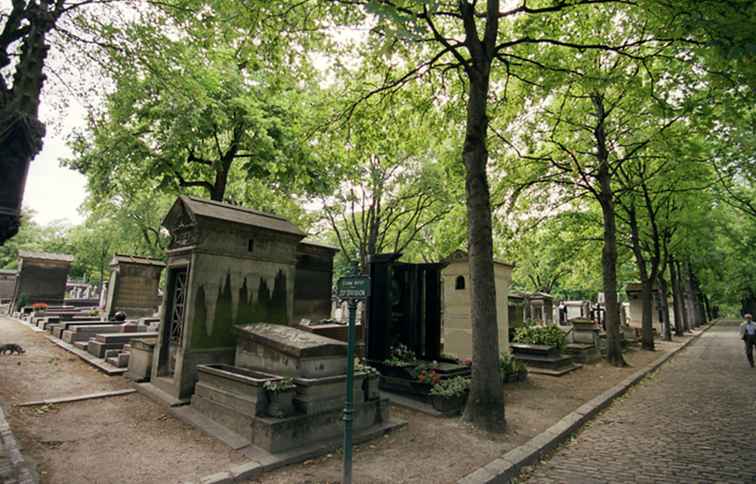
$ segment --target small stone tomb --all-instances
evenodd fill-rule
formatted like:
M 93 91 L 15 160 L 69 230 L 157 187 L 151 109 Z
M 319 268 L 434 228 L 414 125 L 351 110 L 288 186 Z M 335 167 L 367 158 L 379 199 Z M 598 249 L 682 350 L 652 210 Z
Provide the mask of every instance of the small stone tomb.
M 138 329 L 137 325 L 119 324 L 101 324 L 99 325 L 75 325 L 70 327 L 62 332 L 62 340 L 68 343 L 73 344 L 77 342 L 88 342 L 89 338 L 94 337 L 98 334 L 130 332 L 135 333 Z
M 130 340 L 129 347 L 130 345 L 129 353 L 128 370 L 126 375 L 130 380 L 138 382 L 148 381 L 150 378 L 154 348 L 156 343 L 156 338 L 138 338 Z
M 198 366 L 198 380 L 190 406 L 205 416 L 237 433 L 254 445 L 272 453 L 277 453 L 314 443 L 338 439 L 343 431 L 341 419 L 345 396 L 346 378 L 346 344 L 292 327 L 260 323 L 240 327 L 235 366 L 215 364 Z M 354 428 L 357 432 L 379 426 L 387 422 L 389 417 L 389 403 L 370 390 L 370 376 L 356 373 L 354 385 Z M 272 417 L 269 407 L 271 394 L 264 387 L 266 381 L 276 381 L 284 377 L 292 377 L 295 388 L 292 392 L 293 405 L 285 416 Z
M 599 349 L 600 341 L 600 328 L 592 320 L 586 319 L 575 319 L 571 321 L 573 326 L 572 335 L 572 343 L 567 345 L 567 353 L 575 358 L 575 360 L 581 363 L 589 363 L 597 360 L 601 358 L 601 354 Z
M 87 351 L 94 356 L 98 358 L 104 358 L 106 350 L 120 350 L 134 338 L 148 338 L 152 337 L 157 338 L 157 332 L 128 332 L 126 333 L 112 333 L 96 334 L 95 337 L 89 339 L 87 346 Z
M 581 367 L 575 363 L 573 357 L 561 354 L 557 347 L 548 345 L 536 345 L 515 343 L 510 345 L 513 357 L 527 365 L 529 372 L 554 376 L 561 376 Z

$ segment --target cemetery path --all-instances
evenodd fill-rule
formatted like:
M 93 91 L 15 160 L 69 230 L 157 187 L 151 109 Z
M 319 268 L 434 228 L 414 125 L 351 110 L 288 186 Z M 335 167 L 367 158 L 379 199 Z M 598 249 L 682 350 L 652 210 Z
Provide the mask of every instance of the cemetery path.
M 558 483 L 629 482 L 680 483 L 703 482 L 756 482 L 756 370 L 748 366 L 735 321 L 723 321 L 713 327 L 685 350 L 678 354 L 649 379 L 632 390 L 602 413 L 571 441 L 542 463 L 525 471 L 518 481 L 536 484 Z
M 196 479 L 245 461 L 246 457 L 215 440 L 166 414 L 165 409 L 139 394 L 53 405 L 29 407 L 15 407 L 19 403 L 57 397 L 81 395 L 129 387 L 126 379 L 119 376 L 109 377 L 47 340 L 44 333 L 35 332 L 19 322 L 0 316 L 0 343 L 18 343 L 27 351 L 21 356 L 0 356 L 0 403 L 4 404 L 10 425 L 27 461 L 36 464 L 43 484 L 114 483 L 173 483 Z

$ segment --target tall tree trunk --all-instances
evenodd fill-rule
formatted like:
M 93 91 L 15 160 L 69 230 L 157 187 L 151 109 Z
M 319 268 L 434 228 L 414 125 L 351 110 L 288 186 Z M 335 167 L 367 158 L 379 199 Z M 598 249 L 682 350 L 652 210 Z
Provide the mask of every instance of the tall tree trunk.
M 683 324 L 683 329 L 687 332 L 691 330 L 691 324 L 685 287 L 683 269 L 680 261 L 675 262 L 677 268 L 678 284 L 680 299 L 680 306 Z
M 679 285 L 679 281 L 676 268 L 676 263 L 671 255 L 669 259 L 670 277 L 672 286 L 673 302 L 673 307 L 675 323 L 675 335 L 679 337 L 684 335 L 683 316 L 681 308 L 681 298 Z
M 653 325 L 654 293 L 654 281 L 650 279 L 646 275 L 642 282 L 641 292 L 642 308 L 642 349 L 650 351 L 655 351 Z
M 714 316 L 711 309 L 710 302 L 708 296 L 704 294 L 703 299 L 705 311 L 707 318 L 707 322 L 713 320 Z
M 648 272 L 646 259 L 643 253 L 640 240 L 640 233 L 634 199 L 629 204 L 626 208 L 629 224 L 631 231 L 631 245 L 638 269 L 641 285 L 642 321 L 642 349 L 652 351 L 655 349 L 654 343 L 653 326 L 653 291 L 654 279 Z
M 227 188 L 228 178 L 229 173 L 227 169 L 220 168 L 216 173 L 212 189 L 210 195 L 211 200 L 220 202 L 224 201 L 225 192 Z
M 686 299 L 686 306 L 688 313 L 689 322 L 692 328 L 698 327 L 700 323 L 698 315 L 698 311 L 697 307 L 698 303 L 695 292 L 693 276 L 690 263 L 686 263 L 685 287 Z
M 470 81 L 465 140 L 463 151 L 463 159 L 466 170 L 466 201 L 468 221 L 468 242 L 470 255 L 469 260 L 471 279 L 471 313 L 473 354 L 472 377 L 470 392 L 464 415 L 465 420 L 473 422 L 479 427 L 493 431 L 503 431 L 506 425 L 503 394 L 500 376 L 498 371 L 499 351 L 493 253 L 493 243 L 490 198 L 486 169 L 488 157 L 486 145 L 487 127 L 487 116 L 486 111 L 489 86 L 490 64 L 479 63 L 476 67 L 470 68 Z
M 665 341 L 672 341 L 671 324 L 669 314 L 669 308 L 667 299 L 668 291 L 668 284 L 663 274 L 657 276 L 658 293 L 659 299 L 659 307 L 662 315 L 663 337 Z
M 620 367 L 626 366 L 622 353 L 622 347 L 620 337 L 619 314 L 616 267 L 617 261 L 616 218 L 609 160 L 604 122 L 606 115 L 604 109 L 603 98 L 599 95 L 593 95 L 592 100 L 596 111 L 597 123 L 594 133 L 596 143 L 599 166 L 597 177 L 599 184 L 598 198 L 601 206 L 603 219 L 603 248 L 602 252 L 603 286 L 605 297 L 605 323 L 607 334 L 607 359 L 612 365 Z

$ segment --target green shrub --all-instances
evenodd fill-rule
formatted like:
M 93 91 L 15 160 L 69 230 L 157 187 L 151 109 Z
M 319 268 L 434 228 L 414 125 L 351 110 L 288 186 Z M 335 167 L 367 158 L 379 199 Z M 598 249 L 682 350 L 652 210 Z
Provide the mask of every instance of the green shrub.
M 455 397 L 463 395 L 468 391 L 471 379 L 459 376 L 444 380 L 432 386 L 430 393 L 431 395 L 449 398 Z
M 513 343 L 556 346 L 562 352 L 566 345 L 566 337 L 563 331 L 558 327 L 553 325 L 541 326 L 529 324 L 516 328 Z

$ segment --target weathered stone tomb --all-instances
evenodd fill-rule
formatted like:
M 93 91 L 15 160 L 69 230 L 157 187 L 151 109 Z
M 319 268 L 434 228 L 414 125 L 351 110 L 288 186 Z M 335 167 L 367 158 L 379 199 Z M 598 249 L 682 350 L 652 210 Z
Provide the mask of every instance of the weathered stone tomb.
M 197 364 L 233 364 L 237 337 L 233 329 L 236 325 L 263 322 L 288 325 L 293 319 L 295 266 L 298 245 L 305 234 L 284 218 L 232 205 L 182 196 L 176 200 L 162 224 L 171 233 L 171 242 L 168 250 L 166 291 L 164 295 L 160 334 L 155 350 L 150 385 L 169 401 L 187 401 L 192 393 L 197 373 Z
M 62 305 L 64 300 L 69 269 L 74 259 L 73 256 L 63 254 L 45 253 L 20 250 L 18 256 L 18 275 L 15 284 L 12 307 L 12 311 L 20 311 L 20 306 L 25 300 L 28 304 L 43 303 L 50 305 Z
M 115 254 L 111 262 L 111 274 L 108 288 L 105 315 L 109 318 L 119 311 L 125 312 L 129 318 L 133 319 L 146 316 L 150 316 L 156 313 L 161 303 L 159 292 L 160 277 L 166 263 L 156 259 L 145 257 Z

